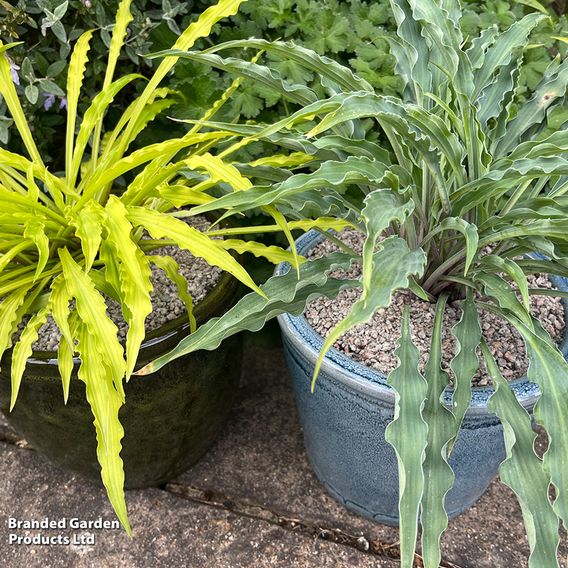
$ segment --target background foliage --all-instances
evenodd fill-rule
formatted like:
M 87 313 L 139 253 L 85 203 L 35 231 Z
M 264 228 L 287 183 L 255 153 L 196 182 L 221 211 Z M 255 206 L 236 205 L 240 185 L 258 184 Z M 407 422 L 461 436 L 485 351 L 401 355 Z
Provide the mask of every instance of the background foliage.
M 97 93 L 102 84 L 104 64 L 118 2 L 113 0 L 19 0 L 16 4 L 0 0 L 0 39 L 6 43 L 19 40 L 25 43 L 11 51 L 13 76 L 18 78 L 20 94 L 25 101 L 25 111 L 33 127 L 42 152 L 55 170 L 62 167 L 57 149 L 63 147 L 58 132 L 65 119 L 65 93 L 66 69 L 73 42 L 87 29 L 95 29 L 90 58 L 93 64 L 85 77 L 83 107 L 90 101 L 89 93 Z M 385 37 L 395 31 L 388 0 L 248 0 L 229 25 L 217 26 L 207 43 L 254 36 L 269 39 L 290 39 L 350 66 L 383 94 L 398 94 L 401 85 L 393 70 L 393 62 Z M 152 0 L 134 0 L 132 8 L 134 19 L 130 25 L 120 64 L 122 73 L 140 72 L 147 75 L 157 63 L 139 56 L 170 46 L 187 23 L 209 5 L 208 1 Z M 181 104 L 170 113 L 180 118 L 194 118 L 211 105 L 232 79 L 192 62 L 179 62 L 169 86 L 179 91 Z M 568 48 L 566 44 L 552 37 L 567 35 L 568 19 L 564 14 L 563 2 L 543 0 L 554 19 L 541 25 L 533 36 L 534 47 L 527 51 L 519 95 L 535 87 L 553 54 Z M 464 2 L 465 13 L 462 23 L 465 34 L 477 35 L 478 31 L 496 23 L 502 30 L 527 13 L 535 10 L 530 0 L 483 0 Z M 290 112 L 280 95 L 261 86 L 245 83 L 225 109 L 225 119 L 261 118 L 265 120 Z M 273 60 L 270 65 L 293 82 L 313 85 L 313 75 L 292 62 Z M 4 105 L 0 101 L 0 144 L 14 150 L 22 149 Z M 147 137 L 161 137 L 164 129 L 172 136 L 172 124 L 163 118 L 150 128 Z M 115 101 L 109 120 L 113 120 L 133 94 L 127 91 Z

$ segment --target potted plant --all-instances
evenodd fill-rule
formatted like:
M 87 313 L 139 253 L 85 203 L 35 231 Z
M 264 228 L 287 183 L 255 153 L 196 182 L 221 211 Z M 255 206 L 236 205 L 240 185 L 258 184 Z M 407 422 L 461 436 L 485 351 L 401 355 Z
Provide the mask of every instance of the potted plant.
M 77 39 L 70 61 L 67 83 L 67 117 L 64 173 L 52 172 L 45 165 L 16 93 L 7 52 L 12 45 L 0 45 L 0 91 L 29 156 L 19 155 L 0 148 L 0 212 L 2 240 L 0 244 L 0 399 L 10 421 L 38 448 L 59 463 L 102 480 L 118 518 L 130 534 L 124 495 L 125 473 L 127 486 L 145 486 L 164 482 L 196 461 L 213 442 L 230 407 L 239 379 L 240 340 L 230 341 L 214 354 L 198 354 L 151 377 L 130 379 L 135 369 L 170 349 L 210 317 L 223 313 L 233 302 L 238 282 L 265 296 L 235 256 L 246 251 L 275 263 L 288 259 L 297 263 L 299 258 L 281 248 L 234 239 L 221 239 L 212 228 L 208 234 L 183 221 L 189 206 L 214 200 L 207 190 L 221 186 L 220 193 L 252 187 L 251 180 L 213 150 L 222 141 L 228 149 L 239 142 L 230 131 L 204 132 L 196 125 L 183 137 L 143 146 L 136 138 L 155 117 L 174 104 L 177 94 L 159 85 L 177 61 L 173 56 L 162 61 L 140 95 L 136 97 L 111 129 L 104 116 L 116 93 L 141 76 L 133 74 L 115 78 L 115 69 L 131 17 L 129 0 L 120 2 L 102 88 L 79 121 L 78 102 L 92 34 L 89 30 Z M 154 252 L 167 246 L 186 251 L 225 273 L 195 310 L 187 283 L 170 249 L 160 254 Z M 151 276 L 153 266 L 161 269 L 174 286 L 188 313 L 147 334 L 146 319 L 153 313 Z M 188 50 L 198 38 L 206 37 L 215 23 L 236 12 L 242 0 L 223 0 L 209 8 L 181 34 L 174 46 Z M 59 334 L 55 348 L 34 349 L 47 323 Z M 264 208 L 274 219 L 276 229 L 290 233 L 285 219 L 276 209 Z M 210 119 L 240 84 L 238 79 L 205 116 Z M 118 336 L 117 317 L 121 318 L 125 338 Z M 125 451 L 121 455 L 122 438 L 125 434 Z
M 567 295 L 568 173 L 566 129 L 547 129 L 547 120 L 561 109 L 568 81 L 568 62 L 554 59 L 530 100 L 520 104 L 515 95 L 527 37 L 543 16 L 531 13 L 502 33 L 491 27 L 475 38 L 462 37 L 459 2 L 391 0 L 399 31 L 390 46 L 405 86 L 403 98 L 379 96 L 365 82 L 337 64 L 290 43 L 250 40 L 228 42 L 198 53 L 170 52 L 277 84 L 275 73 L 218 55 L 222 50 L 246 47 L 278 53 L 320 74 L 329 97 L 306 101 L 302 109 L 275 125 L 246 126 L 257 137 L 301 148 L 314 158 L 315 171 L 293 175 L 269 189 L 224 196 L 214 203 L 201 205 L 193 212 L 209 212 L 222 207 L 236 214 L 253 206 L 277 206 L 287 214 L 309 210 L 319 217 L 331 211 L 366 235 L 361 255 L 331 236 L 341 250 L 300 267 L 299 278 L 282 266 L 264 288 L 269 300 L 248 295 L 223 316 L 207 323 L 199 332 L 183 340 L 175 350 L 146 367 L 141 373 L 154 371 L 173 358 L 198 349 L 210 349 L 238 329 L 259 329 L 267 318 L 289 312 L 280 318 L 312 464 L 326 483 L 353 508 L 363 513 L 368 503 L 354 501 L 353 495 L 391 492 L 399 513 L 389 519 L 400 522 L 402 566 L 412 566 L 419 525 L 425 567 L 439 566 L 440 538 L 448 523 L 448 510 L 455 515 L 479 496 L 499 466 L 502 481 L 514 490 L 521 506 L 531 552 L 530 567 L 556 566 L 560 524 L 568 522 L 568 424 L 565 411 L 568 401 L 567 340 L 560 349 L 529 310 L 531 294 Z M 344 332 L 372 318 L 400 289 L 436 306 L 428 362 L 421 373 L 407 308 L 404 312 L 397 352 L 398 366 L 387 377 L 355 363 L 331 348 Z M 523 339 L 530 364 L 526 378 L 510 383 L 504 380 L 481 331 L 479 311 L 490 312 L 513 327 Z M 334 296 L 342 286 L 358 286 L 362 292 L 345 319 L 324 340 L 299 317 L 307 300 L 318 294 Z M 442 321 L 448 298 L 461 304 L 461 319 L 452 331 L 458 346 L 447 369 L 442 367 Z M 542 459 L 534 453 L 530 413 L 534 406 L 533 419 L 548 433 L 548 449 Z M 557 290 L 530 289 L 527 274 L 552 274 Z M 343 280 L 331 274 L 335 268 L 347 268 L 353 259 L 363 265 L 360 279 Z M 494 386 L 474 389 L 471 381 L 478 369 L 481 354 Z M 308 252 L 317 242 L 312 234 L 297 242 L 299 252 Z M 388 142 L 384 149 L 372 134 L 376 126 Z M 294 85 L 285 84 L 281 92 L 296 93 Z M 371 507 L 367 514 L 387 516 Z

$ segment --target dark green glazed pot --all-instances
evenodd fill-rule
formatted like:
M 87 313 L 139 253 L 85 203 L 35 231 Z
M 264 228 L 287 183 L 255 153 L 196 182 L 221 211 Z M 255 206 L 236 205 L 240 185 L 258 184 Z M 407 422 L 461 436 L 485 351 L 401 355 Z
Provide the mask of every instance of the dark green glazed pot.
M 192 465 L 212 446 L 223 427 L 237 392 L 241 367 L 242 345 L 241 335 L 226 340 L 216 351 L 201 351 L 179 358 L 152 375 L 134 376 L 125 385 L 126 403 L 120 411 L 120 419 L 125 431 L 121 456 L 124 462 L 126 489 L 159 485 L 175 477 Z M 10 389 L 10 352 L 3 359 L 0 374 L 0 408 L 12 426 L 21 433 L 32 446 L 56 463 L 100 483 L 100 468 L 96 455 L 96 438 L 91 411 L 86 400 L 84 384 L 76 377 L 77 364 L 73 373 L 68 404 L 64 405 L 62 386 L 54 352 L 36 352 L 29 360 L 15 407 L 9 413 Z M 141 366 L 172 349 L 188 332 L 187 318 L 180 318 L 149 334 L 141 348 L 137 365 Z M 237 282 L 225 273 L 220 281 L 205 299 L 196 306 L 195 315 L 199 323 L 222 313 L 233 303 L 237 292 Z

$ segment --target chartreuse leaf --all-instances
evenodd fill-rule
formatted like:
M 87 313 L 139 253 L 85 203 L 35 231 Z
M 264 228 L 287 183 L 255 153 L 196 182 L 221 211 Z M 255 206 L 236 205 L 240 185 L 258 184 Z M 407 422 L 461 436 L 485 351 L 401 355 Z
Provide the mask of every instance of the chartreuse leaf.
M 454 376 L 454 388 L 452 398 L 452 411 L 455 417 L 456 429 L 455 435 L 448 444 L 448 453 L 451 453 L 456 441 L 460 427 L 471 402 L 472 386 L 472 380 L 479 367 L 479 361 L 476 353 L 481 339 L 481 329 L 478 316 L 471 289 L 467 288 L 466 297 L 461 306 L 462 313 L 460 321 L 452 329 L 452 334 L 456 340 L 456 354 L 452 359 L 450 366 Z
M 418 372 L 419 352 L 413 343 L 410 335 L 408 306 L 404 305 L 401 336 L 399 346 L 395 352 L 399 361 L 398 367 L 389 374 L 388 383 L 395 391 L 394 419 L 386 428 L 385 439 L 395 450 L 397 456 L 399 480 L 399 511 L 401 568 L 410 568 L 414 567 L 414 557 L 418 528 L 418 516 L 424 489 L 424 476 L 422 466 L 425 456 L 428 428 L 422 417 L 422 412 L 428 389 L 425 378 Z
M 335 297 L 341 289 L 358 287 L 358 281 L 329 278 L 329 273 L 336 269 L 349 267 L 353 255 L 338 252 L 303 264 L 300 268 L 300 278 L 292 271 L 269 278 L 263 286 L 264 297 L 254 293 L 247 294 L 232 308 L 220 317 L 210 319 L 195 332 L 182 340 L 173 350 L 150 363 L 134 374 L 143 375 L 155 372 L 171 361 L 186 354 L 199 350 L 212 350 L 217 348 L 225 338 L 244 330 L 259 331 L 267 321 L 278 315 L 285 313 L 296 315 L 302 313 L 307 302 L 317 296 Z
M 105 90 L 98 93 L 85 113 L 76 140 L 71 168 L 67 173 L 68 187 L 74 187 L 84 157 L 84 153 L 88 142 L 96 126 L 102 119 L 108 107 L 118 92 L 135 79 L 144 77 L 138 74 L 127 74 L 108 86 Z
M 86 64 L 88 60 L 88 53 L 93 32 L 89 30 L 85 32 L 80 36 L 75 45 L 71 56 L 67 78 L 67 114 L 66 137 L 66 170 L 68 177 L 72 170 L 72 164 L 78 101 L 83 80 Z
M 33 242 L 37 249 L 38 253 L 38 257 L 34 279 L 37 280 L 43 271 L 49 259 L 49 248 L 50 242 L 45 232 L 45 224 L 38 218 L 33 218 L 26 222 L 23 234 L 24 238 Z
M 443 295 L 437 302 L 430 352 L 424 373 L 428 386 L 427 396 L 422 415 L 428 426 L 426 454 L 423 466 L 425 482 L 425 488 L 422 500 L 421 522 L 422 530 L 422 554 L 425 568 L 438 568 L 441 559 L 440 546 L 441 535 L 447 527 L 448 519 L 444 505 L 445 497 L 454 483 L 454 474 L 447 460 L 447 447 L 451 439 L 456 435 L 457 427 L 455 417 L 446 407 L 443 401 L 443 393 L 449 382 L 448 374 L 441 369 L 442 351 L 442 326 L 446 299 Z
M 11 74 L 11 69 L 10 64 L 4 51 L 6 46 L 0 41 L 0 94 L 4 99 L 6 103 L 29 155 L 32 160 L 40 166 L 44 167 L 44 165 L 34 140 L 26 119 L 25 114 L 21 106 Z
M 116 371 L 104 356 L 101 346 L 101 338 L 92 332 L 92 326 L 82 321 L 78 324 L 77 335 L 77 348 L 81 361 L 78 371 L 78 378 L 85 383 L 87 400 L 93 413 L 97 440 L 97 456 L 101 469 L 101 477 L 111 503 L 118 518 L 129 535 L 132 531 L 128 519 L 124 491 L 124 476 L 123 463 L 120 457 L 121 443 L 124 433 L 118 414 L 123 401 L 121 394 L 115 388 L 113 378 Z
M 395 237 L 389 237 L 380 243 L 380 250 L 374 253 L 377 239 L 390 224 L 395 221 L 402 223 L 413 210 L 414 204 L 410 201 L 402 203 L 392 191 L 378 189 L 367 196 L 362 214 L 366 227 L 367 238 L 364 245 L 363 258 L 363 273 L 362 277 L 363 291 L 360 299 L 354 304 L 350 313 L 330 332 L 321 349 L 315 367 L 312 384 L 313 389 L 322 363 L 327 352 L 341 335 L 356 325 L 369 321 L 377 309 L 390 305 L 393 292 L 398 289 L 407 287 L 411 275 L 421 275 L 425 265 L 426 259 L 424 252 L 420 249 L 411 252 L 405 240 Z
M 85 270 L 90 270 L 97 256 L 101 242 L 103 221 L 105 217 L 105 212 L 102 206 L 96 201 L 89 201 L 84 208 L 81 208 L 73 218 L 71 222 L 75 228 L 75 235 L 81 240 L 81 246 L 85 260 Z
M 114 255 L 117 260 L 120 283 L 120 294 L 122 310 L 129 327 L 127 332 L 126 353 L 126 381 L 130 376 L 134 369 L 138 356 L 140 346 L 145 336 L 145 319 L 153 311 L 150 296 L 153 287 L 150 280 L 151 272 L 148 259 L 133 240 L 132 235 L 133 227 L 128 219 L 128 210 L 116 196 L 111 195 L 105 208 L 105 217 L 104 224 L 106 231 L 106 240 L 112 248 Z
M 287 155 L 283 154 L 278 154 L 260 158 L 249 163 L 248 165 L 252 167 L 268 166 L 273 167 L 292 168 L 304 165 L 314 160 L 314 157 L 303 152 L 293 152 Z
M 5 296 L 0 303 L 0 361 L 5 351 L 11 346 L 11 338 L 17 327 L 18 317 L 18 311 L 24 303 L 32 285 L 30 284 L 27 286 L 22 286 L 13 292 Z
M 240 191 L 248 189 L 252 187 L 250 180 L 242 175 L 234 165 L 225 162 L 220 158 L 205 152 L 205 154 L 196 154 L 190 157 L 185 161 L 189 168 L 194 169 L 204 169 L 214 181 L 227 183 L 236 191 Z
M 58 251 L 66 287 L 69 295 L 76 300 L 76 310 L 79 318 L 89 335 L 94 340 L 104 362 L 112 372 L 112 380 L 118 393 L 124 398 L 123 380 L 126 369 L 123 349 L 117 337 L 118 329 L 106 313 L 107 306 L 103 297 L 96 289 L 92 280 L 80 267 L 71 256 L 67 249 L 63 248 Z
M 245 285 L 260 294 L 264 294 L 261 289 L 257 286 L 247 272 L 221 245 L 198 230 L 171 216 L 157 211 L 138 207 L 128 207 L 128 219 L 136 226 L 143 226 L 154 239 L 167 238 L 174 241 L 179 247 L 189 251 L 195 256 L 202 258 L 211 265 L 217 266 L 231 274 Z
M 52 307 L 48 304 L 36 312 L 30 319 L 26 325 L 14 347 L 12 355 L 11 378 L 11 402 L 10 407 L 13 408 L 16 402 L 21 382 L 28 358 L 32 355 L 33 351 L 32 346 L 38 337 L 39 328 L 45 323 Z
M 209 35 L 214 25 L 222 19 L 236 14 L 244 0 L 222 0 L 211 6 L 201 14 L 197 20 L 188 26 L 178 38 L 172 49 L 177 49 L 186 51 L 190 49 L 198 39 Z M 177 62 L 178 57 L 166 57 L 159 65 L 143 92 L 138 98 L 130 119 L 120 140 L 119 153 L 123 152 L 125 147 L 131 142 L 134 129 L 140 113 L 145 108 L 146 104 L 159 84 Z
M 193 311 L 193 301 L 188 289 L 188 283 L 184 276 L 179 271 L 179 267 L 177 263 L 172 257 L 156 255 L 147 255 L 146 257 L 149 262 L 164 271 L 166 275 L 176 286 L 178 296 L 183 302 L 186 308 L 190 324 L 190 332 L 193 333 L 196 331 L 196 320 Z
M 501 420 L 507 457 L 501 464 L 499 469 L 500 479 L 515 492 L 521 508 L 530 549 L 529 568 L 551 568 L 559 566 L 556 554 L 560 539 L 559 532 L 559 520 L 552 507 L 549 496 L 550 475 L 540 458 L 535 454 L 534 445 L 536 435 L 533 431 L 530 416 L 517 400 L 515 394 L 501 374 L 487 345 L 484 340 L 481 345 L 488 371 L 493 381 L 495 391 L 488 401 L 488 409 Z
M 248 253 L 252 254 L 257 257 L 261 257 L 265 258 L 274 264 L 285 262 L 292 264 L 297 260 L 292 252 L 274 245 L 269 246 L 253 241 L 247 241 L 236 239 L 225 239 L 218 242 L 225 249 L 233 250 L 239 254 Z M 306 258 L 299 256 L 299 264 L 304 263 Z

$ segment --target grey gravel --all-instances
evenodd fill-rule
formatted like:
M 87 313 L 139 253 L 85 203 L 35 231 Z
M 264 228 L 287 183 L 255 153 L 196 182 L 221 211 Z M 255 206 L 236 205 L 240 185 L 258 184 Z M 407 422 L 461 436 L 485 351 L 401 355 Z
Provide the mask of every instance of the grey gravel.
M 180 273 L 184 276 L 188 283 L 188 292 L 192 298 L 194 306 L 198 304 L 216 284 L 219 280 L 222 273 L 221 269 L 211 266 L 203 259 L 193 256 L 189 251 L 173 246 L 168 246 L 152 251 L 152 255 L 171 256 L 178 264 Z M 153 310 L 146 319 L 145 324 L 147 332 L 158 328 L 170 321 L 183 315 L 186 311 L 185 304 L 179 299 L 176 285 L 167 277 L 165 272 L 155 266 L 151 266 L 152 273 L 151 280 L 153 288 L 151 295 Z M 41 351 L 54 351 L 58 348 L 61 335 L 59 328 L 53 319 L 49 317 L 46 323 L 39 331 L 38 339 L 33 346 L 34 350 Z M 111 298 L 107 298 L 107 313 L 118 327 L 118 336 L 121 341 L 125 340 L 128 329 L 119 304 Z M 191 226 L 205 232 L 211 224 L 205 217 L 197 216 L 184 219 Z
M 405 289 L 395 293 L 391 304 L 388 308 L 378 310 L 368 324 L 359 325 L 348 331 L 333 346 L 355 360 L 386 374 L 397 366 L 398 361 L 394 352 L 398 344 L 404 303 L 409 305 L 412 336 L 414 342 L 420 352 L 420 369 L 423 370 L 428 355 L 435 313 L 435 305 L 421 300 Z M 495 315 L 485 311 L 480 311 L 480 322 L 484 336 L 505 378 L 511 380 L 524 376 L 528 368 L 528 362 L 522 338 L 512 326 Z M 305 310 L 305 316 L 315 331 L 325 338 L 330 332 L 350 311 L 352 306 L 360 297 L 360 290 L 348 289 L 340 292 L 336 299 L 321 297 L 311 302 Z M 531 311 L 558 344 L 562 339 L 564 327 L 564 310 L 560 298 L 547 296 L 531 296 Z M 455 351 L 455 340 L 450 331 L 462 316 L 458 301 L 446 306 L 442 336 L 443 358 L 442 366 L 447 369 Z M 358 252 L 362 250 L 363 235 L 355 230 L 345 230 L 340 235 L 341 240 Z M 326 240 L 310 251 L 309 258 L 316 258 L 337 250 L 336 245 Z M 340 278 L 360 278 L 362 265 L 354 263 L 348 271 L 336 271 L 333 276 Z M 529 286 L 541 288 L 552 288 L 550 281 L 543 275 L 529 276 Z M 479 371 L 472 381 L 476 385 L 491 384 L 482 360 Z

